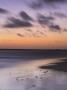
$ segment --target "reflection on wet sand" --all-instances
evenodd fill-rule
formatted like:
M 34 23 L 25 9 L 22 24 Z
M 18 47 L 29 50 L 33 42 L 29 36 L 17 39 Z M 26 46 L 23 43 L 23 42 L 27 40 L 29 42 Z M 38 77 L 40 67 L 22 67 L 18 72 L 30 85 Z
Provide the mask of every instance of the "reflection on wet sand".
M 47 69 L 38 68 L 39 66 L 43 66 L 46 65 L 44 66 L 54 63 L 62 63 L 57 60 L 61 60 L 62 59 L 44 59 L 42 60 L 33 60 L 26 62 L 22 62 L 21 64 L 21 62 L 16 64 L 15 66 L 7 68 L 0 69 L 0 78 L 1 76 L 0 81 L 0 90 L 67 90 L 67 74 L 62 72 L 57 72 Z

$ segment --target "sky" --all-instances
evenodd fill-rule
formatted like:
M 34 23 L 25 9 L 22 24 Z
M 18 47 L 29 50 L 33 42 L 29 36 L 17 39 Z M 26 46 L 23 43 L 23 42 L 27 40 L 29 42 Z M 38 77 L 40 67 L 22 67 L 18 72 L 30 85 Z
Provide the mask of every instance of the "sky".
M 0 48 L 7 49 L 67 49 L 67 0 L 0 0 Z

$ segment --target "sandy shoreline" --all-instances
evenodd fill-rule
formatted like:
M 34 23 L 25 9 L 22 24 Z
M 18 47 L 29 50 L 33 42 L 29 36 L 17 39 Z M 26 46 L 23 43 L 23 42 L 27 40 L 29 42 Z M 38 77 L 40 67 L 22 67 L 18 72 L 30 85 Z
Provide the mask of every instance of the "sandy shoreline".
M 0 90 L 67 90 L 67 74 L 62 72 L 58 72 L 50 70 L 46 70 L 45 68 L 44 70 L 37 68 L 42 65 L 46 65 L 50 63 L 56 63 L 54 62 L 58 61 L 58 59 L 52 60 L 53 59 L 50 59 L 46 60 L 39 60 L 39 61 L 37 60 L 33 61 L 33 60 L 29 62 L 24 63 L 20 63 L 15 66 L 16 67 L 5 68 L 1 70 L 0 68 L 0 78 L 1 76 L 0 81 Z

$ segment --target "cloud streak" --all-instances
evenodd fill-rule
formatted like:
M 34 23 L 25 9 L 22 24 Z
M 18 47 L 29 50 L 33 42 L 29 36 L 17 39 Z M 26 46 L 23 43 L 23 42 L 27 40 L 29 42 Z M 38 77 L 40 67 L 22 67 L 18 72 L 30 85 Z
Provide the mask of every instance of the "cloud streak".
M 67 29 L 66 28 L 62 31 L 67 32 Z
M 61 2 L 65 2 L 67 0 L 42 0 L 45 2 L 50 3 Z
M 17 36 L 22 37 L 23 37 L 25 36 L 20 33 L 17 33 Z
M 26 12 L 22 11 L 21 10 L 20 14 L 19 14 L 22 19 L 28 21 L 33 21 L 33 20 Z
M 0 8 L 0 14 L 7 14 L 8 12 L 6 9 Z
M 58 25 L 50 25 L 49 28 L 51 31 L 56 32 L 60 32 L 61 30 L 60 26 Z
M 38 14 L 37 19 L 38 17 L 38 23 L 42 26 L 46 26 L 44 25 L 49 26 L 50 24 L 54 19 L 54 17 L 50 16 L 45 16 L 41 14 Z
M 44 4 L 52 5 L 52 7 L 54 3 L 59 3 L 57 2 L 63 3 L 61 2 L 66 2 L 66 0 L 32 0 L 28 3 L 30 3 L 29 6 L 34 9 L 38 9 L 43 7 L 44 6 L 46 5 Z
M 55 12 L 54 15 L 55 16 L 59 17 L 60 18 L 67 18 L 67 15 L 63 13 L 59 12 Z
M 13 17 L 9 17 L 11 18 L 8 18 L 7 22 L 3 27 L 10 28 L 14 28 L 27 27 L 32 27 L 32 24 L 29 22 L 23 21 L 19 19 Z
M 42 0 L 31 0 L 29 4 L 30 7 L 34 9 L 38 9 L 41 8 L 43 3 Z

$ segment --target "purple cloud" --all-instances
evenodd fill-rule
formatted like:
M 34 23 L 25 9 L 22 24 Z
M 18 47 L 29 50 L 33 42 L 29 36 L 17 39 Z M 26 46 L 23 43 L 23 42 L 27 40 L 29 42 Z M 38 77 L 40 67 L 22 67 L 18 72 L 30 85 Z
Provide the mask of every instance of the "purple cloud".
M 27 27 L 32 27 L 32 24 L 29 22 L 23 21 L 19 19 L 12 17 L 8 18 L 7 22 L 8 21 L 4 26 L 4 27 L 9 28 L 14 28 Z
M 50 16 L 45 16 L 41 14 L 38 14 L 37 19 L 38 17 L 38 23 L 42 26 L 47 25 L 48 27 L 53 20 L 54 20 L 54 17 Z
M 20 16 L 21 16 L 23 20 L 29 21 L 33 21 L 33 20 L 26 12 L 22 11 L 20 12 Z
M 49 26 L 49 29 L 54 32 L 60 32 L 61 30 L 60 26 L 58 25 L 53 25 L 53 24 Z
M 6 9 L 0 8 L 0 14 L 7 14 L 8 12 Z

